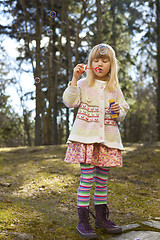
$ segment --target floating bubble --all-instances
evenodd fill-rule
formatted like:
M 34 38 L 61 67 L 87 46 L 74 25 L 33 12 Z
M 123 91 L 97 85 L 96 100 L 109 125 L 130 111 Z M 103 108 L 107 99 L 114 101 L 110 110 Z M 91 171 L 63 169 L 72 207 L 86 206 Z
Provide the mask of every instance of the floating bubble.
M 56 12 L 55 11 L 51 11 L 50 13 L 50 17 L 53 18 L 55 18 L 56 14 Z
M 47 29 L 46 34 L 47 32 L 48 37 L 49 36 L 53 35 L 53 30 L 51 29 Z
M 107 54 L 108 50 L 108 47 L 105 45 L 103 44 L 99 46 L 99 52 L 102 56 L 103 55 Z
M 39 83 L 40 82 L 40 78 L 38 77 L 35 78 L 35 83 Z

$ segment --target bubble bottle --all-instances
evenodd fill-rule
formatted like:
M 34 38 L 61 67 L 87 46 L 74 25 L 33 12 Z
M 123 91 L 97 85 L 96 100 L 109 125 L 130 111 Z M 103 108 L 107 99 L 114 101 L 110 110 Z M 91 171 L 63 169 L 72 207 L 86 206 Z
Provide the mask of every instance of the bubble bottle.
M 111 114 L 112 118 L 117 118 L 119 115 L 113 111 L 111 111 Z M 114 99 L 110 99 L 109 101 L 110 109 L 111 107 L 115 102 L 115 100 Z

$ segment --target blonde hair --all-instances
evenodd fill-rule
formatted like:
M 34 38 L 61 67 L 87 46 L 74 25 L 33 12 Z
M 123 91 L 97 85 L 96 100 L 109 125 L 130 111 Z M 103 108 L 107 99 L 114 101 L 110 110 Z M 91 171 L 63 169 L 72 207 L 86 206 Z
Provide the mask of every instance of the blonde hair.
M 109 72 L 106 76 L 106 83 L 108 91 L 112 91 L 116 90 L 116 89 L 119 85 L 118 76 L 117 78 L 118 72 L 118 60 L 116 59 L 115 52 L 111 46 L 107 44 L 102 44 L 104 43 L 100 44 L 99 44 L 92 48 L 91 52 L 89 53 L 88 60 L 88 68 L 92 68 L 92 61 L 96 58 L 107 58 L 109 59 L 111 64 L 111 68 Z M 95 76 L 93 71 L 91 70 L 93 69 L 88 69 L 87 72 L 88 86 L 93 86 L 95 82 Z M 102 55 L 99 51 L 99 49 L 101 45 L 105 46 L 108 49 L 106 53 Z

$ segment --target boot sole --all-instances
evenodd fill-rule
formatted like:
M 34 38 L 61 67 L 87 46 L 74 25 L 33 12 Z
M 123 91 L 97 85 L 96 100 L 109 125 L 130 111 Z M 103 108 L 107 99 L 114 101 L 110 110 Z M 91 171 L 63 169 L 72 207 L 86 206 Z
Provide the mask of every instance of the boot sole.
M 92 234 L 87 233 L 89 234 L 85 234 L 81 232 L 77 227 L 76 229 L 77 233 L 81 235 L 83 237 L 89 239 L 97 239 L 98 237 L 96 233 L 91 235 Z
M 109 233 L 113 234 L 117 234 L 122 233 L 122 228 L 112 229 L 107 229 L 100 226 L 95 225 L 96 228 L 106 232 Z

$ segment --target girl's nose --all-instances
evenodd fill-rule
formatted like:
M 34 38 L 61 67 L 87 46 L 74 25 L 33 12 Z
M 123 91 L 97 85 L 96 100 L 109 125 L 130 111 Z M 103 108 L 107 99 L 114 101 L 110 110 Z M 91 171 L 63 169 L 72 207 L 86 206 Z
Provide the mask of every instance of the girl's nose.
M 103 61 L 101 59 L 98 63 L 98 65 L 102 66 L 103 65 Z

